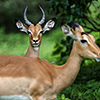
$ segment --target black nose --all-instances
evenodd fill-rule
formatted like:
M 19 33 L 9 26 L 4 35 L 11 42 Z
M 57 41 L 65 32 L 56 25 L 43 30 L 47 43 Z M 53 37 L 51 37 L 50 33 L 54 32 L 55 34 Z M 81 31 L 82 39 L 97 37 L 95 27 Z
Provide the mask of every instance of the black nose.
M 39 40 L 37 39 L 38 40 L 33 40 L 33 42 L 37 42 Z

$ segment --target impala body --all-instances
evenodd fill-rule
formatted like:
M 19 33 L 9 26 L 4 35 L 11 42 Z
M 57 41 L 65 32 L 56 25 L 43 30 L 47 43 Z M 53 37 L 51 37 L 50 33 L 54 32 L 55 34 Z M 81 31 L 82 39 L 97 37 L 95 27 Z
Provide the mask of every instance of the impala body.
M 29 47 L 25 55 L 23 56 L 28 57 L 34 57 L 32 58 L 40 56 L 39 55 L 39 51 L 41 43 L 42 34 L 46 32 L 47 31 L 51 30 L 54 26 L 55 22 L 55 18 L 54 18 L 50 20 L 45 24 L 43 28 L 42 29 L 42 25 L 45 21 L 45 14 L 42 8 L 39 6 L 43 14 L 42 19 L 39 21 L 40 22 L 35 25 L 33 24 L 27 19 L 26 14 L 28 6 L 26 6 L 24 13 L 24 19 L 26 24 L 24 24 L 20 21 L 18 20 L 14 20 L 16 21 L 16 25 L 19 30 L 24 32 L 28 34 L 29 36 Z
M 62 30 L 65 34 L 70 36 L 74 39 L 73 46 L 71 53 L 68 60 L 64 65 L 60 66 L 54 65 L 50 63 L 45 60 L 38 58 L 39 57 L 35 58 L 23 57 L 8 55 L 0 55 L 0 95 L 23 95 L 29 98 L 31 97 L 34 100 L 54 100 L 61 91 L 71 85 L 75 79 L 79 71 L 81 62 L 82 62 L 84 56 L 85 57 L 90 58 L 95 60 L 100 61 L 100 49 L 95 43 L 93 38 L 86 33 L 85 32 L 81 32 L 81 30 L 82 29 L 78 28 L 80 31 L 76 32 L 78 30 L 76 29 L 75 31 L 72 29 L 67 25 L 62 25 Z

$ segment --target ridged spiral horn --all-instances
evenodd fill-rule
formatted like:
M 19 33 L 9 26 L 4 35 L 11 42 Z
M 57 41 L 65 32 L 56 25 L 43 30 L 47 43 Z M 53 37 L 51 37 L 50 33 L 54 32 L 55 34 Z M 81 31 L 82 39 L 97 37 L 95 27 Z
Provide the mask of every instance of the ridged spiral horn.
M 32 23 L 27 19 L 26 14 L 28 6 L 26 6 L 24 13 L 24 19 L 26 24 L 30 26 Z
M 42 18 L 38 23 L 40 25 L 42 25 L 45 21 L 45 13 L 43 9 L 42 10 L 41 6 L 38 7 L 41 9 L 43 15 Z

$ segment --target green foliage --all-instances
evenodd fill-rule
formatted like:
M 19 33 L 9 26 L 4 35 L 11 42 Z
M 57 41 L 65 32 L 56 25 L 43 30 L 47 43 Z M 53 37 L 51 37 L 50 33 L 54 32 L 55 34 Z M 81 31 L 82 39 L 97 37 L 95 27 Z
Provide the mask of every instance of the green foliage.
M 96 41 L 96 43 L 100 48 L 100 39 L 99 37 Z
M 85 82 L 95 79 L 95 81 L 99 81 L 100 77 L 100 73 L 99 75 L 100 71 L 100 62 L 97 62 L 93 60 L 92 62 L 88 63 L 88 65 L 87 65 L 83 63 L 80 70 L 78 75 L 75 81 L 75 83 L 78 83 L 76 84 L 80 83 L 85 84 Z M 87 59 L 87 61 L 88 61 L 88 60 Z
M 17 33 L 19 34 L 14 33 L 8 34 L 5 35 L 5 31 L 4 28 L 0 28 L 0 45 L 1 49 L 0 50 L 0 54 L 9 54 L 23 56 L 26 51 L 27 47 L 28 49 L 28 43 L 29 45 L 28 40 L 28 36 L 23 33 Z
M 99 100 L 100 98 L 100 82 L 97 81 L 97 83 L 95 80 L 91 80 L 89 81 L 85 84 L 79 84 L 81 83 L 77 84 L 74 84 L 70 86 L 70 87 L 66 89 L 60 94 L 59 94 L 58 98 L 60 96 L 61 98 L 63 94 L 65 99 L 66 97 L 71 99 L 68 100 L 72 99 L 70 100 Z M 58 100 L 62 100 L 64 99 L 60 99 Z
M 57 99 L 54 100 L 72 100 L 68 98 L 67 99 L 63 93 L 60 97 L 58 94 Z
M 75 0 L 77 1 L 73 0 L 45 0 L 48 1 L 50 4 L 51 2 L 51 9 L 50 7 L 49 12 L 54 12 L 55 10 L 56 15 L 60 16 L 60 21 L 65 21 L 66 22 L 67 20 L 67 23 L 70 23 L 74 20 L 78 20 L 76 21 L 82 22 L 84 18 L 85 20 L 86 16 L 84 15 L 90 12 L 89 5 L 90 5 L 92 1 L 97 1 L 95 0 Z
M 100 0 L 45 0 L 47 1 L 52 5 L 49 8 L 49 13 L 55 13 L 55 14 L 57 18 L 57 22 L 58 26 L 61 22 L 65 22 L 71 26 L 71 23 L 73 20 L 77 22 L 81 23 L 82 26 L 85 26 L 83 27 L 89 30 L 86 32 L 90 33 L 94 31 L 95 32 L 96 32 L 100 31 L 100 20 L 99 22 L 100 18 Z
M 57 62 L 56 63 L 60 65 L 64 64 L 68 58 L 72 48 L 73 39 L 69 38 L 71 37 L 65 37 L 67 38 L 62 38 L 58 40 L 60 41 L 57 41 L 55 47 L 55 51 L 53 51 L 52 55 L 56 55 L 60 54 L 60 58 L 57 58 Z

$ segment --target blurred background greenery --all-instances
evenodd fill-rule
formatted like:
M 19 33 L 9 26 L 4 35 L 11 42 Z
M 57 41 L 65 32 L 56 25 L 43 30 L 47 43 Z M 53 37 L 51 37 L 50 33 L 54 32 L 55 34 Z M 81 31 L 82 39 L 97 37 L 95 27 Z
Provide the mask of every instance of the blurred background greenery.
M 23 17 L 23 13 L 26 6 L 27 4 L 28 6 L 27 16 L 30 21 L 35 24 L 41 19 L 42 15 L 42 14 L 38 6 L 39 5 L 43 8 L 46 14 L 46 21 L 47 21 L 51 18 L 55 17 L 57 18 L 55 28 L 54 28 L 49 32 L 45 32 L 47 33 L 43 34 L 39 57 L 43 59 L 45 59 L 54 64 L 60 65 L 65 63 L 68 58 L 71 51 L 71 48 L 73 40 L 69 37 L 66 37 L 61 30 L 60 25 L 62 21 L 67 23 L 67 24 L 71 26 L 71 22 L 74 20 L 78 22 L 82 25 L 86 32 L 93 35 L 95 37 L 96 41 L 100 48 L 100 0 L 0 0 L 0 45 L 1 49 L 0 50 L 0 54 L 7 54 L 14 55 L 23 56 L 27 50 L 29 45 L 29 39 L 28 35 L 24 33 L 19 31 L 16 26 L 14 20 L 16 18 L 21 21 L 24 22 Z M 100 100 L 100 64 L 93 60 L 86 59 L 85 58 L 83 62 L 82 62 L 80 71 L 74 83 L 68 88 L 59 94 L 56 100 Z M 23 98 L 13 97 L 12 98 L 0 97 L 0 100 L 23 100 Z

